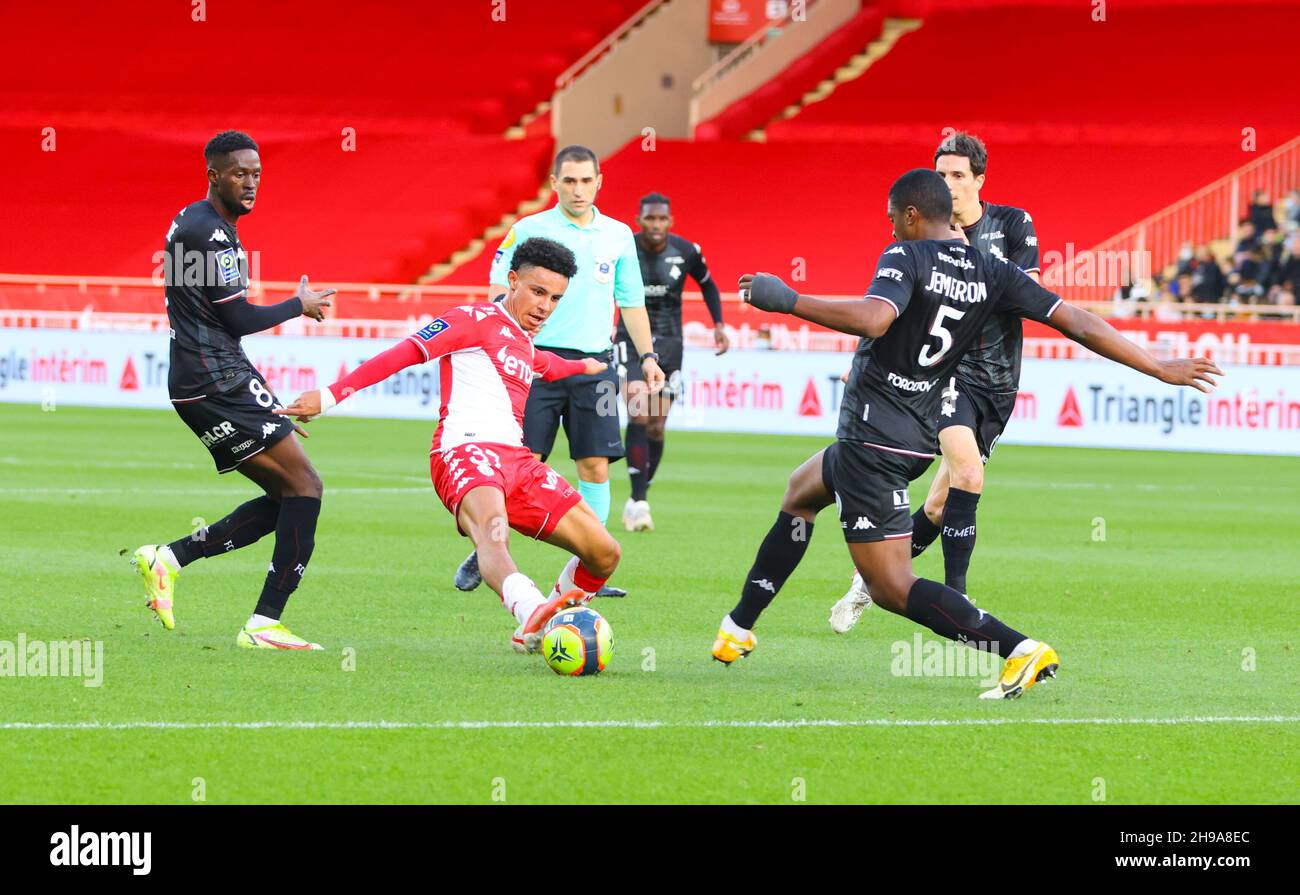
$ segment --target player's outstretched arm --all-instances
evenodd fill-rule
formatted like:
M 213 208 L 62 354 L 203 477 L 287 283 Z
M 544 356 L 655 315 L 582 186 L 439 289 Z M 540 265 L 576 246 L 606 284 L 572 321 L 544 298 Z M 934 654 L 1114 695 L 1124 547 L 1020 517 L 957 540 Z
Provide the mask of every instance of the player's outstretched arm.
M 570 360 L 543 349 L 534 349 L 533 369 L 545 381 L 552 381 L 576 375 L 595 375 L 607 369 L 608 365 L 593 358 L 587 358 Z
M 884 334 L 897 316 L 892 303 L 885 300 L 829 301 L 799 294 L 774 275 L 761 273 L 743 275 L 739 282 L 741 298 L 753 306 L 766 311 L 790 314 L 844 333 L 877 339 Z
M 337 290 L 329 289 L 316 293 L 307 287 L 308 278 L 304 275 L 294 296 L 283 302 L 268 306 L 252 305 L 242 295 L 234 300 L 214 303 L 214 308 L 228 331 L 240 337 L 272 328 L 300 315 L 307 316 L 320 321 L 324 318 L 323 308 L 331 306 L 329 299 Z
M 288 405 L 273 411 L 277 415 L 292 416 L 305 423 L 326 411 L 358 391 L 383 380 L 404 368 L 425 362 L 424 351 L 409 338 L 361 364 L 349 374 L 326 388 L 304 392 Z
M 1138 345 L 1125 338 L 1103 318 L 1062 301 L 1046 322 L 1065 335 L 1097 354 L 1170 384 L 1193 387 L 1207 393 L 1217 384 L 1212 375 L 1225 375 L 1214 363 L 1205 358 L 1159 360 Z

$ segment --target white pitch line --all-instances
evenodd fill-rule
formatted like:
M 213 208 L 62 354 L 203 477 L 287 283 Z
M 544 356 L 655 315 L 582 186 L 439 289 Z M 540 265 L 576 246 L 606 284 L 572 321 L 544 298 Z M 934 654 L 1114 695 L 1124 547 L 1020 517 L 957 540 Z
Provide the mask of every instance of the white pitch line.
M 0 722 L 0 731 L 63 731 L 170 730 L 449 730 L 589 728 L 606 729 L 771 729 L 984 727 L 1025 725 L 1110 726 L 1160 725 L 1169 726 L 1252 723 L 1259 724 L 1300 724 L 1300 716 L 1267 716 L 1191 716 L 1166 718 L 1024 718 L 922 719 L 815 719 L 677 722 L 650 720 L 540 721 L 439 721 L 435 722 L 375 721 L 316 722 L 312 721 L 250 721 L 178 722 L 156 721 L 103 722 Z

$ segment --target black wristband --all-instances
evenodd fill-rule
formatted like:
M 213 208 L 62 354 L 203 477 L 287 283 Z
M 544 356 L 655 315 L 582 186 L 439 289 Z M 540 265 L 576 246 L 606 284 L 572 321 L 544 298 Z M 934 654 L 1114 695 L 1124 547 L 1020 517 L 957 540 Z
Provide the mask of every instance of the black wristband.
M 659 358 L 659 353 L 652 351 L 641 355 L 639 361 L 642 365 L 647 359 L 652 359 L 658 362 Z

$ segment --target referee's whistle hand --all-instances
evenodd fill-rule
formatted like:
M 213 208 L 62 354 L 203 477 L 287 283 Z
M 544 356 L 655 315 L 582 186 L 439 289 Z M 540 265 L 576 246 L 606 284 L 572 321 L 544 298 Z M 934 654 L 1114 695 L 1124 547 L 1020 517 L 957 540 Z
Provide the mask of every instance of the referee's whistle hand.
M 652 358 L 646 358 L 642 364 L 642 369 L 650 394 L 657 394 L 662 390 L 665 384 L 665 374 L 657 362 Z

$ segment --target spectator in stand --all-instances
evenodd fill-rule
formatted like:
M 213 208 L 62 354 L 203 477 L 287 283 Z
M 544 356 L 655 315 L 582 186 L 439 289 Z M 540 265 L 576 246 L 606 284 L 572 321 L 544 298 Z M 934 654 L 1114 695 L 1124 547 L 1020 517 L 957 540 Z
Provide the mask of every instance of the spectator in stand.
M 1279 286 L 1275 288 L 1270 298 L 1270 302 L 1275 305 L 1282 306 L 1294 306 L 1296 302 L 1294 283 L 1292 280 L 1287 280 Z
M 1284 207 L 1285 220 L 1284 227 L 1289 232 L 1294 230 L 1300 227 L 1300 189 L 1292 191 L 1285 200 Z
M 1267 230 L 1276 229 L 1277 225 L 1271 201 L 1266 191 L 1258 189 L 1253 192 L 1249 213 L 1249 218 L 1253 225 L 1256 233 L 1262 233 Z
M 1253 223 L 1250 219 L 1244 219 L 1239 222 L 1238 241 L 1233 253 L 1236 256 L 1242 256 L 1258 242 L 1258 235 Z
M 1178 262 L 1175 276 L 1181 276 L 1182 274 L 1191 273 L 1195 263 L 1195 259 L 1194 246 L 1192 241 L 1188 240 L 1183 243 L 1178 256 Z
M 1247 252 L 1237 263 L 1228 278 L 1234 303 L 1253 305 L 1259 303 L 1265 291 L 1260 279 L 1264 268 L 1262 245 L 1256 245 Z
M 1193 291 L 1193 276 L 1190 272 L 1185 274 L 1180 274 L 1170 286 L 1170 291 L 1173 297 L 1180 303 L 1190 303 L 1194 301 Z
M 1289 283 L 1293 286 L 1296 282 L 1300 282 L 1300 231 L 1289 236 L 1284 243 L 1275 268 L 1272 285 L 1275 290 Z
M 1197 251 L 1197 260 L 1191 274 L 1191 300 L 1201 303 L 1217 303 L 1221 301 L 1228 284 L 1223 271 L 1208 245 L 1203 245 Z

